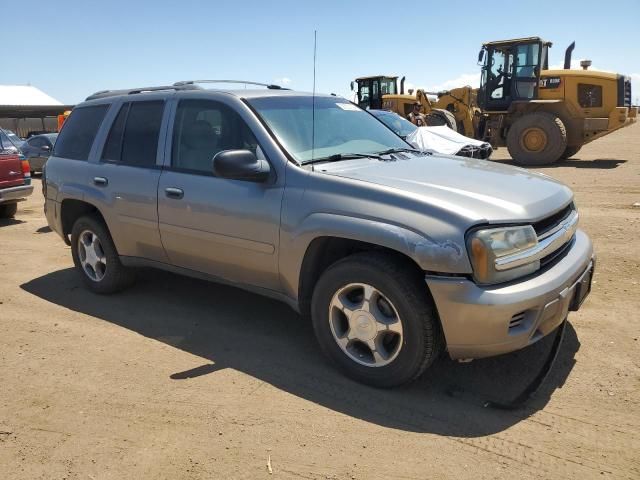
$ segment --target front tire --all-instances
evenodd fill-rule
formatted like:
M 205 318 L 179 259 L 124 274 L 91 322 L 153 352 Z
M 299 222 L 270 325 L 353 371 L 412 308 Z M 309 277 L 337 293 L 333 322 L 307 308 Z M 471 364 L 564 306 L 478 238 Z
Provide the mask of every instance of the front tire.
M 567 147 L 567 135 L 565 126 L 561 119 L 549 112 L 536 112 L 526 114 L 517 120 L 509 129 L 507 136 L 507 148 L 514 162 L 520 165 L 540 166 L 553 164 L 559 160 Z
M 95 216 L 82 216 L 74 223 L 71 235 L 71 247 L 74 264 L 85 284 L 91 291 L 101 294 L 108 294 L 118 292 L 131 285 L 134 279 L 132 271 L 123 266 L 120 259 L 108 229 L 101 219 Z
M 377 387 L 392 387 L 408 383 L 418 378 L 442 351 L 442 338 L 439 321 L 422 276 L 409 262 L 376 252 L 368 252 L 349 256 L 331 266 L 323 273 L 315 287 L 312 300 L 312 321 L 316 337 L 324 353 L 348 376 L 362 383 Z

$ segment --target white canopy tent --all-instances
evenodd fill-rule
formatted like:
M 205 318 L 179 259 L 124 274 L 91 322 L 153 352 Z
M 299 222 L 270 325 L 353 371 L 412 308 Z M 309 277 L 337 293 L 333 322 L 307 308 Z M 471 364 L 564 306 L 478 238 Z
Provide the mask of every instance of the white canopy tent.
M 74 107 L 70 105 L 66 105 L 33 86 L 29 85 L 0 85 L 0 127 L 11 130 L 24 138 L 32 132 L 57 131 L 58 125 L 57 116 Z
M 64 104 L 48 95 L 36 87 L 29 85 L 0 85 L 0 106 L 60 106 Z

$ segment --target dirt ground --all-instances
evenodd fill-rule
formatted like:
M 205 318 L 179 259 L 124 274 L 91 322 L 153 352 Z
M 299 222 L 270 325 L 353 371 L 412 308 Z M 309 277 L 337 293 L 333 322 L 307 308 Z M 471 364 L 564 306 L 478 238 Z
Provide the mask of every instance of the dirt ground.
M 114 296 L 97 296 L 85 290 L 73 269 L 69 248 L 46 225 L 39 179 L 33 196 L 20 206 L 16 220 L 0 222 L 0 479 L 172 479 L 283 478 L 328 479 L 640 478 L 640 315 L 640 208 L 631 206 L 640 200 L 640 124 L 587 145 L 573 160 L 540 171 L 566 182 L 575 192 L 582 225 L 594 241 L 599 258 L 592 294 L 580 311 L 571 315 L 563 346 L 553 372 L 538 395 L 521 410 L 505 411 L 483 407 L 487 398 L 510 399 L 536 374 L 551 346 L 550 338 L 516 354 L 459 365 L 444 357 L 415 384 L 388 392 L 368 388 L 345 379 L 321 357 L 310 326 L 283 304 L 238 290 L 161 272 L 143 271 L 133 289 Z M 506 150 L 499 150 L 495 158 L 507 158 Z

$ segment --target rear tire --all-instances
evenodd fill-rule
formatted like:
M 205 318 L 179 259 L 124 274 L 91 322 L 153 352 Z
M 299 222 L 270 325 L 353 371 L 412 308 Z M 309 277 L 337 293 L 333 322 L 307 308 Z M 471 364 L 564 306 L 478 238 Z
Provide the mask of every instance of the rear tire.
M 0 218 L 13 218 L 17 212 L 17 203 L 12 203 L 10 204 L 0 205 Z
M 507 136 L 507 148 L 514 162 L 520 165 L 540 166 L 553 164 L 560 159 L 567 147 L 567 138 L 566 129 L 561 119 L 549 112 L 536 112 L 526 114 L 516 121 L 509 129 Z
M 71 235 L 71 246 L 73 261 L 85 284 L 91 291 L 101 294 L 108 294 L 120 291 L 131 285 L 134 280 L 134 273 L 122 265 L 119 256 L 107 227 L 98 216 L 82 216 L 74 223 Z
M 457 125 L 455 117 L 452 113 L 447 110 L 443 109 L 434 109 L 425 115 L 427 123 L 427 126 L 440 126 L 444 125 L 450 128 L 455 131 L 457 131 Z
M 567 159 L 574 156 L 575 155 L 580 151 L 582 146 L 567 146 L 565 150 L 561 157 L 561 159 Z
M 352 255 L 341 260 L 331 266 L 323 273 L 315 287 L 312 300 L 312 321 L 316 337 L 324 353 L 348 376 L 360 382 L 377 387 L 392 387 L 408 383 L 419 377 L 441 352 L 443 344 L 439 321 L 422 276 L 407 261 L 377 252 L 366 252 Z

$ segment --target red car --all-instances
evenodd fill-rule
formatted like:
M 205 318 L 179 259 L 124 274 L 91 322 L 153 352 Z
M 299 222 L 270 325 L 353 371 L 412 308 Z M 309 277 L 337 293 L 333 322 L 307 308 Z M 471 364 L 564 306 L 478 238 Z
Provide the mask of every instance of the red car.
M 0 218 L 8 218 L 14 216 L 17 210 L 17 203 L 33 193 L 33 187 L 31 183 L 30 167 L 29 162 L 17 154 L 0 152 Z

